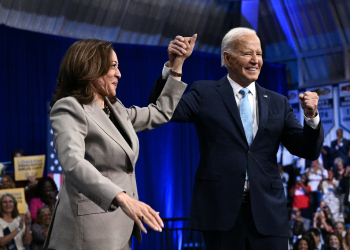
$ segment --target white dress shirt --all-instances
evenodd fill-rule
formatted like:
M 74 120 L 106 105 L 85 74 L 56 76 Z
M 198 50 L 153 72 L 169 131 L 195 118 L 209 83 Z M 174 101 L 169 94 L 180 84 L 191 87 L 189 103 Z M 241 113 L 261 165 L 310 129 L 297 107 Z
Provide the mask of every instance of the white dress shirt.
M 251 108 L 253 125 L 252 124 L 253 132 L 253 141 L 258 130 L 259 117 L 258 114 L 258 101 L 256 91 L 255 82 L 253 82 L 246 88 L 249 89 L 248 98 L 250 105 Z M 241 86 L 230 78 L 227 74 L 227 78 L 233 90 L 233 92 L 238 108 L 239 111 L 240 109 L 240 105 L 242 97 L 242 95 L 240 91 L 243 87 Z

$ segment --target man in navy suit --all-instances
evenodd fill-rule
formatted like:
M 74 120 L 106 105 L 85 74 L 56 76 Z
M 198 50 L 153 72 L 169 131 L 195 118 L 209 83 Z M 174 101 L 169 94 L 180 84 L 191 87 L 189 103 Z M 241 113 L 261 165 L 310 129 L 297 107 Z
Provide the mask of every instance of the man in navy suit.
M 228 70 L 228 74 L 218 81 L 202 81 L 194 82 L 189 92 L 182 97 L 172 118 L 173 122 L 194 122 L 198 137 L 201 157 L 195 178 L 189 225 L 192 229 L 202 231 L 208 250 L 235 249 L 274 249 L 283 250 L 288 248 L 288 218 L 283 184 L 279 174 L 276 156 L 280 142 L 293 154 L 306 159 L 315 160 L 320 154 L 324 136 L 323 128 L 317 111 L 318 97 L 316 93 L 308 92 L 299 96 L 305 117 L 304 127 L 298 122 L 286 97 L 261 87 L 256 83 L 263 63 L 261 44 L 254 30 L 243 28 L 236 28 L 229 31 L 222 40 L 222 63 Z M 182 55 L 192 38 L 177 36 L 168 46 L 169 59 L 149 98 L 149 102 L 154 102 L 161 91 L 166 79 L 169 75 L 179 75 L 171 69 L 174 60 L 179 60 L 176 55 Z M 250 108 L 250 128 L 252 136 L 252 143 L 246 136 L 246 121 L 241 119 L 240 110 L 244 94 L 240 92 L 242 88 L 247 88 Z
M 341 129 L 337 129 L 336 132 L 337 139 L 332 141 L 331 143 L 330 154 L 332 155 L 333 159 L 333 160 L 338 157 L 342 158 L 344 163 L 344 167 L 346 167 L 350 162 L 348 162 L 349 142 L 350 141 L 344 138 L 343 137 L 343 130 Z

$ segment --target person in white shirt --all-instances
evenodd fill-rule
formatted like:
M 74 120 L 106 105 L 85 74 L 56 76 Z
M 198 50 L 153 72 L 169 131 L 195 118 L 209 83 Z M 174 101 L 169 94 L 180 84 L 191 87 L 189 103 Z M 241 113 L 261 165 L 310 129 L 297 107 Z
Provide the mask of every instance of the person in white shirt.
M 322 193 L 318 190 L 318 186 L 321 180 L 326 177 L 324 174 L 324 170 L 320 165 L 317 159 L 311 163 L 310 167 L 306 169 L 306 172 L 308 180 L 308 184 L 311 188 L 311 192 L 310 203 L 312 211 L 314 213 L 319 205 L 319 204 L 322 199 Z
M 6 247 L 6 249 L 12 249 L 23 250 L 25 249 L 24 245 L 29 245 L 32 239 L 31 233 L 29 228 L 30 218 L 27 214 L 23 215 L 19 215 L 16 199 L 12 195 L 8 193 L 4 193 L 0 199 L 0 247 Z

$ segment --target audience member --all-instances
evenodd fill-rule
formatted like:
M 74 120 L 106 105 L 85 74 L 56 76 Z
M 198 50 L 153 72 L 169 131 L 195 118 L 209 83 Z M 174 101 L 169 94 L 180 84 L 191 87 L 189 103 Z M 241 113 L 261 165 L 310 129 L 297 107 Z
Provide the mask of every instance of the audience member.
M 338 234 L 343 240 L 343 236 L 344 238 L 346 233 L 345 227 L 345 224 L 343 222 L 339 222 L 339 221 L 335 223 L 334 226 L 334 233 Z
M 336 159 L 335 157 L 334 164 L 334 168 L 335 174 L 334 172 L 334 176 L 339 182 L 343 177 L 345 173 L 344 164 L 344 163 L 343 159 L 339 157 L 337 157 Z
M 16 188 L 16 184 L 9 175 L 4 175 L 1 180 L 0 189 L 12 189 Z M 25 204 L 26 211 L 28 214 L 29 217 L 30 215 L 29 208 L 27 202 Z
M 322 244 L 321 235 L 320 231 L 316 228 L 312 228 L 308 231 L 313 235 L 315 243 L 315 249 L 319 250 L 323 250 L 324 248 L 324 244 Z
M 16 181 L 15 184 L 17 188 L 25 188 L 25 197 L 28 204 L 29 204 L 31 200 L 34 196 L 36 186 L 38 182 L 33 176 L 28 176 L 26 181 Z M 21 149 L 18 149 L 13 151 L 11 156 L 12 162 L 12 164 L 6 165 L 3 170 L 2 174 L 8 173 L 8 177 L 9 175 L 13 181 L 15 176 L 14 169 L 14 165 L 15 159 L 16 157 L 27 156 L 26 152 Z
M 343 200 L 339 201 L 344 205 L 344 210 L 342 211 L 345 211 L 346 219 L 347 222 L 350 222 L 350 209 L 349 202 L 350 198 L 349 194 L 350 188 L 350 166 L 347 166 L 344 173 L 344 177 L 342 179 L 339 184 L 339 190 L 343 195 Z
M 299 208 L 293 206 L 292 211 L 289 224 L 292 229 L 296 220 L 297 221 L 303 222 L 303 232 L 309 230 L 310 226 L 310 220 L 302 217 Z
M 1 196 L 0 201 L 0 247 L 7 247 L 4 249 L 12 249 L 23 250 L 25 249 L 24 245 L 29 245 L 32 238 L 29 226 L 30 218 L 27 214 L 20 216 L 18 211 L 16 199 L 10 194 L 6 193 Z
M 326 250 L 344 250 L 343 246 L 342 245 L 342 241 L 339 235 L 338 235 L 334 233 L 330 233 L 327 238 L 326 241 Z
M 278 164 L 279 170 L 279 171 L 282 181 L 285 193 L 286 199 L 288 195 L 287 191 L 287 187 L 289 179 L 289 174 L 285 172 L 284 173 L 283 167 L 281 163 Z
M 302 238 L 302 236 L 304 229 L 304 225 L 302 221 L 294 221 L 294 222 L 291 229 L 290 234 L 290 245 L 295 244 L 295 243 L 298 239 Z
M 31 250 L 42 250 L 47 249 L 43 247 L 47 234 L 49 226 L 52 216 L 51 210 L 47 207 L 43 207 L 38 210 L 37 215 L 37 222 L 32 225 L 32 237 Z
M 308 184 L 307 186 L 307 181 L 306 174 L 302 174 L 301 176 L 297 176 L 295 184 L 291 189 L 290 191 L 290 195 L 293 199 L 292 207 L 297 207 L 301 211 L 301 215 L 302 217 L 310 220 L 311 216 L 310 203 L 311 188 Z
M 294 245 L 294 248 L 292 249 L 299 250 L 313 250 L 313 249 L 310 242 L 308 238 L 302 238 L 298 239 Z
M 327 170 L 332 168 L 333 163 L 333 159 L 331 154 L 330 153 L 330 147 L 326 146 L 323 146 L 321 153 L 321 155 L 323 163 L 323 168 Z
M 319 164 L 318 160 L 314 160 L 316 161 L 313 161 L 308 169 L 306 169 L 306 172 L 308 180 L 308 184 L 311 188 L 310 205 L 312 212 L 315 212 L 317 208 L 319 205 L 319 203 L 322 199 L 322 193 L 318 190 L 318 186 L 320 182 L 324 177 L 324 170 Z
M 304 233 L 302 237 L 303 238 L 307 239 L 310 242 L 309 249 L 315 250 L 316 248 L 316 242 L 314 237 L 312 233 L 308 231 Z
M 343 130 L 341 129 L 337 129 L 336 132 L 337 139 L 331 142 L 330 154 L 332 155 L 333 159 L 337 158 L 338 157 L 342 158 L 345 165 L 349 164 L 348 163 L 348 158 L 349 148 L 348 146 L 349 142 L 347 139 L 343 138 Z
M 344 238 L 343 239 L 343 246 L 344 250 L 350 250 L 350 228 L 347 228 L 346 230 L 346 234 Z
M 332 216 L 335 221 L 339 221 L 343 222 L 344 220 L 343 215 L 343 211 L 340 209 L 344 206 L 340 206 L 340 201 L 338 195 L 338 189 L 339 181 L 334 178 L 334 175 L 333 170 L 328 169 L 328 179 L 324 179 L 320 181 L 318 188 L 323 194 L 323 199 L 327 205 L 330 209 Z
M 328 218 L 326 217 L 326 213 L 324 210 L 320 209 L 318 209 L 314 215 L 313 222 L 313 228 L 314 228 L 320 231 L 323 239 L 325 239 L 329 233 L 333 231 L 332 225 L 332 221 Z
M 55 204 L 58 191 L 57 185 L 55 183 L 52 178 L 48 177 L 43 177 L 45 178 L 40 179 L 37 186 L 37 198 L 33 198 L 31 201 L 30 206 L 30 212 L 32 217 L 33 223 L 36 221 L 37 217 L 37 210 L 45 206 L 49 208 L 53 211 Z
M 324 211 L 326 216 L 326 220 L 329 220 L 331 225 L 334 225 L 335 223 L 335 221 L 333 217 L 330 209 L 325 202 L 325 201 L 322 200 L 320 203 L 320 210 L 321 208 L 323 212 Z
M 5 165 L 4 164 L 4 168 L 2 170 L 2 175 L 6 174 L 11 176 L 12 179 L 14 179 L 14 158 L 16 157 L 27 156 L 27 155 L 24 150 L 20 149 L 17 149 L 13 151 L 11 155 L 11 160 L 12 160 L 11 164 Z
M 15 183 L 14 182 L 10 176 L 8 175 L 3 175 L 1 178 L 0 190 L 1 189 L 11 189 L 16 187 Z
M 334 160 L 335 174 L 335 178 L 340 182 L 342 182 L 341 181 L 345 175 L 345 171 L 342 158 L 339 157 Z M 344 201 L 345 194 L 341 191 L 340 183 L 338 185 L 338 193 L 339 205 L 340 207 L 339 209 L 343 214 L 345 210 Z

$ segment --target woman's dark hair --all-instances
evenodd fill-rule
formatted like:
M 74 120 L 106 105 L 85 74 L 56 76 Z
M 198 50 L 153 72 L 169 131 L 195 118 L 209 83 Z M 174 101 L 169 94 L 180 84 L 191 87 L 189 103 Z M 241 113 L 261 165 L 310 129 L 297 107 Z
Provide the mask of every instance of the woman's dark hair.
M 293 249 L 298 249 L 298 246 L 302 240 L 306 241 L 308 246 L 308 248 L 309 250 L 313 250 L 310 242 L 308 238 L 303 237 L 299 239 L 298 239 L 295 244 Z
M 315 239 L 312 232 L 309 231 L 303 234 L 303 238 L 305 238 L 309 240 L 311 248 L 308 248 L 312 250 L 313 250 L 317 248 L 316 245 Z
M 83 104 L 87 104 L 92 102 L 94 98 L 94 95 L 97 91 L 93 84 L 98 78 L 107 74 L 111 66 L 110 58 L 113 50 L 112 43 L 94 39 L 84 39 L 76 42 L 70 46 L 62 60 L 57 80 L 56 87 L 50 106 L 52 107 L 59 99 L 70 96 L 74 96 Z M 117 99 L 115 96 L 108 97 L 111 103 L 115 103 Z M 106 90 L 103 94 L 107 96 Z
M 293 226 L 293 234 L 296 235 L 301 235 L 303 233 L 304 229 L 304 223 L 301 221 L 295 221 L 294 225 Z
M 27 156 L 27 155 L 24 150 L 20 149 L 16 149 L 16 150 L 12 152 L 12 157 L 11 155 L 12 159 L 11 157 L 12 161 L 12 164 L 14 164 L 14 159 L 18 153 L 22 155 L 20 156 Z
M 56 184 L 52 178 L 48 176 L 41 178 L 38 182 L 36 192 L 36 196 L 41 198 L 42 197 L 44 196 L 44 188 L 45 182 L 49 181 L 51 185 L 53 190 L 51 191 L 55 191 L 58 192 L 58 189 Z
M 17 201 L 13 195 L 8 193 L 4 193 L 0 198 L 0 217 L 3 218 L 3 210 L 2 206 L 3 198 L 6 196 L 10 197 L 13 200 L 14 204 L 14 208 L 11 214 L 12 219 L 13 218 L 16 218 L 19 214 L 19 212 L 17 206 Z

